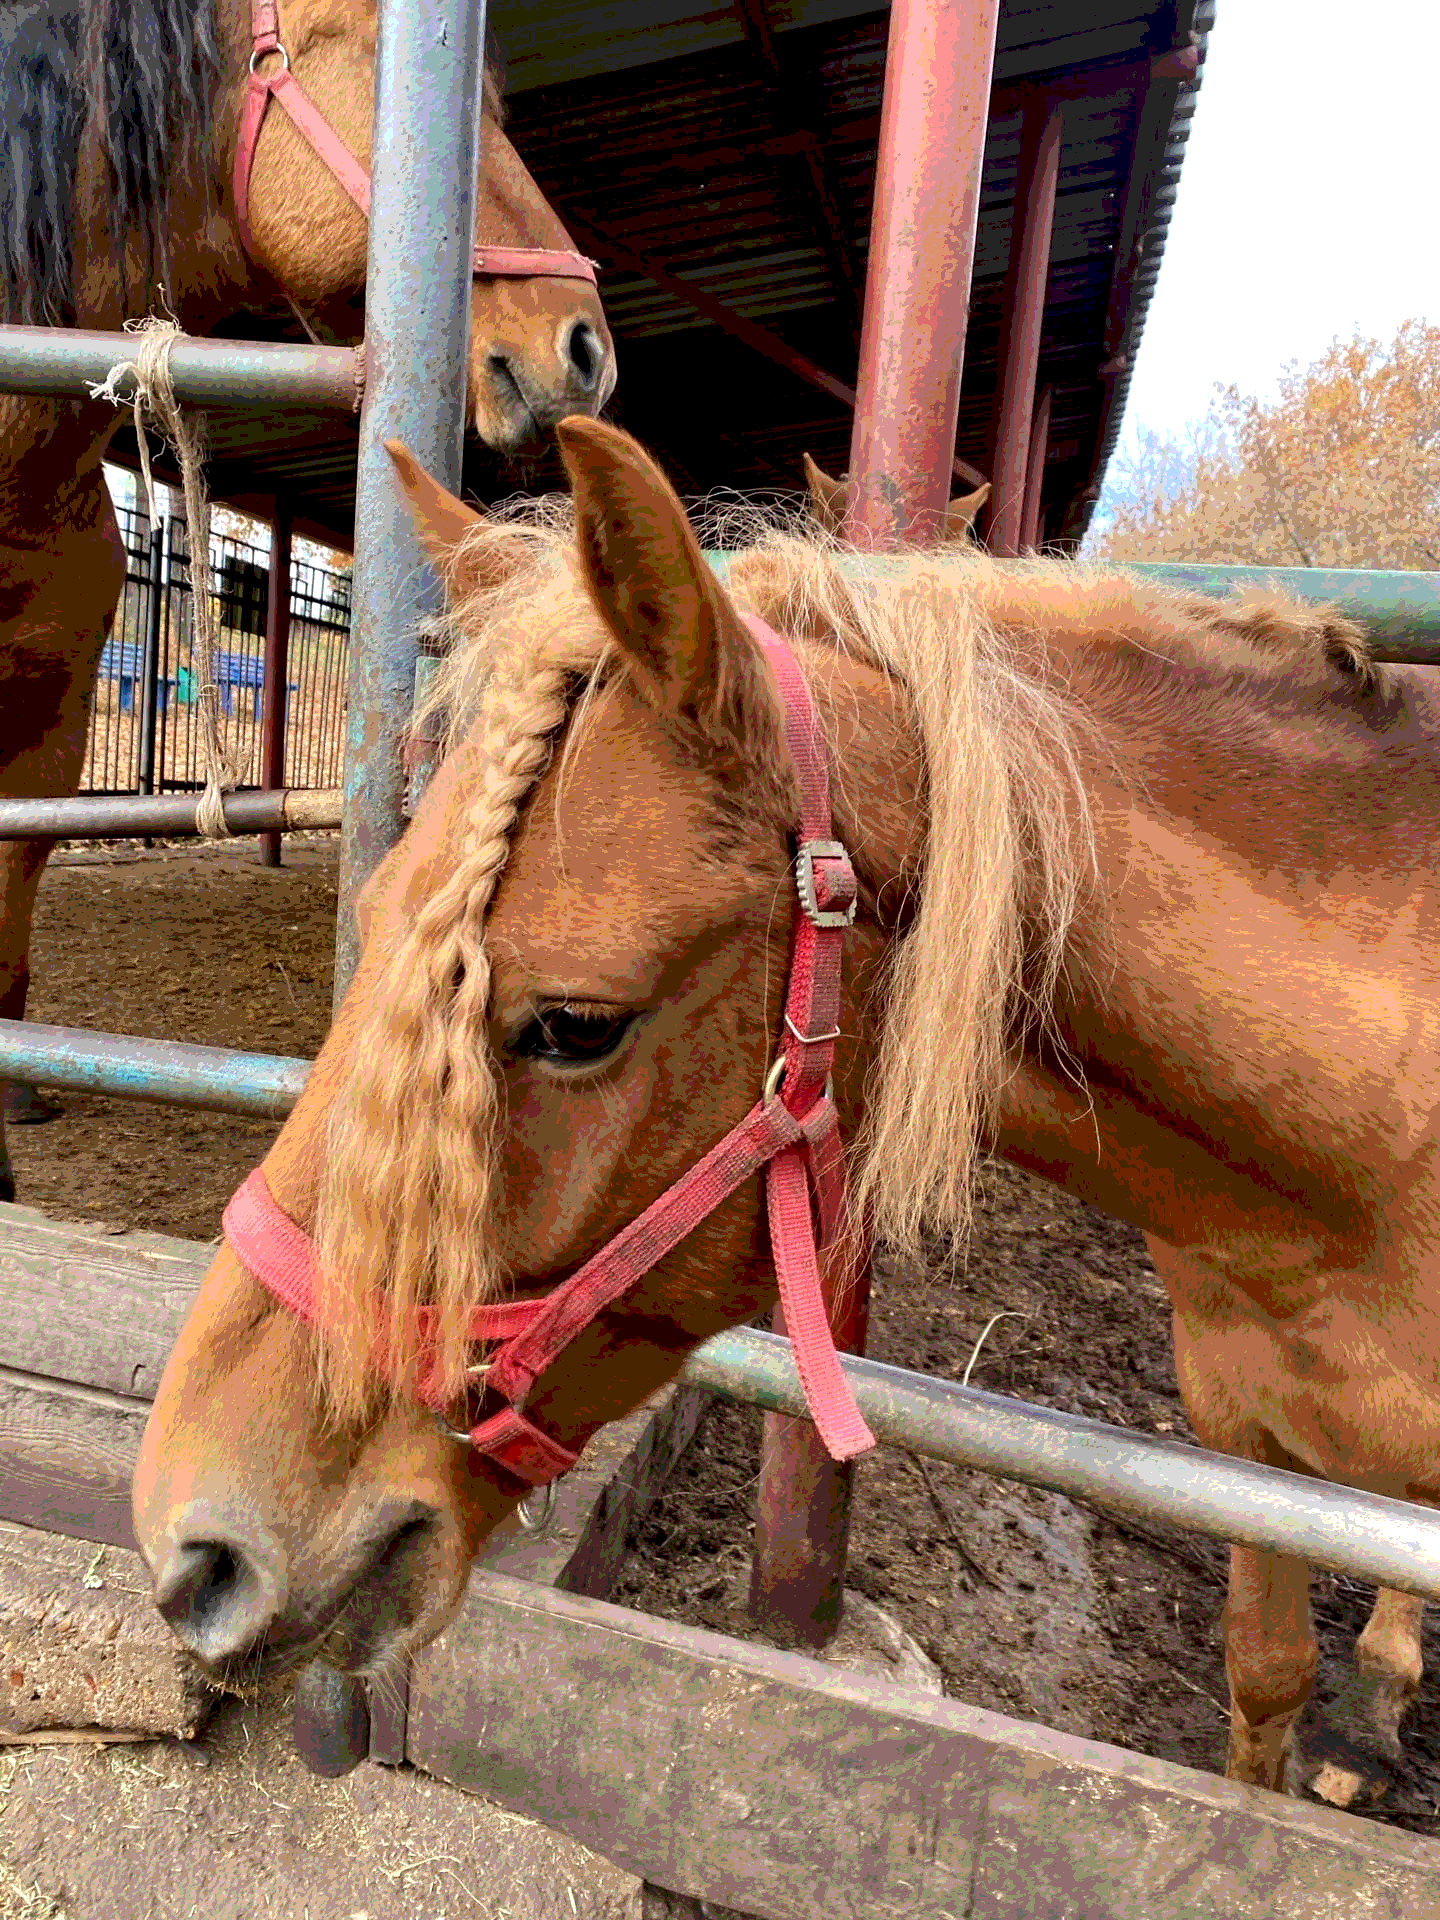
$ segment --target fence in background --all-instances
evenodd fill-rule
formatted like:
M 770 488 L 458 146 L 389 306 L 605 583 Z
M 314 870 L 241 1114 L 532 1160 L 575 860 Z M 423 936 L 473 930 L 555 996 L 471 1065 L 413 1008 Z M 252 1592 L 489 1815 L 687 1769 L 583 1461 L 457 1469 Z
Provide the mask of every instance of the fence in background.
M 204 785 L 193 672 L 193 599 L 185 524 L 170 518 L 153 539 L 145 514 L 116 507 L 128 562 L 124 590 L 99 668 L 81 791 L 108 795 L 198 790 Z M 334 789 L 342 783 L 351 607 L 349 574 L 294 556 L 291 566 L 284 787 Z M 236 755 L 242 786 L 261 784 L 260 751 L 269 555 L 267 549 L 230 535 L 212 534 L 210 550 L 219 628 L 217 672 L 226 742 Z

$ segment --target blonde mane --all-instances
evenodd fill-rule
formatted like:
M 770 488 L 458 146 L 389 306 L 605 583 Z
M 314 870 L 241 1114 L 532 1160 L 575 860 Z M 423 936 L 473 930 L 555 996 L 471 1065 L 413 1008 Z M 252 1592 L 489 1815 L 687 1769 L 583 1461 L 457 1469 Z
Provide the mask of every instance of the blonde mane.
M 970 1223 L 974 1159 L 1025 1030 L 1044 1023 L 1065 965 L 1069 933 L 1098 876 L 1080 746 L 1099 737 L 1045 670 L 1045 638 L 1069 629 L 1122 660 L 1208 658 L 1266 680 L 1304 666 L 1319 676 L 1374 675 L 1356 628 L 1271 596 L 1226 606 L 1168 594 L 1118 573 L 1047 560 L 1002 568 L 963 546 L 887 558 L 859 572 L 822 533 L 767 524 L 750 515 L 738 529 L 752 538 L 724 567 L 731 596 L 784 634 L 852 655 L 902 683 L 920 748 L 925 825 L 922 869 L 908 877 L 914 910 L 903 938 L 893 941 L 864 1132 L 852 1149 L 856 1202 L 869 1208 L 879 1238 L 911 1256 L 936 1234 L 962 1241 Z M 464 814 L 449 827 L 454 866 L 412 919 L 394 930 L 356 1033 L 351 1069 L 333 1104 L 318 1221 L 322 1382 L 336 1414 L 355 1417 L 385 1383 L 409 1393 L 427 1368 L 448 1395 L 463 1390 L 469 1311 L 503 1291 L 507 1276 L 490 1211 L 497 1174 L 499 1083 L 485 1034 L 490 978 L 484 923 L 524 801 L 549 764 L 552 745 L 609 662 L 579 576 L 566 504 L 548 502 L 472 530 L 447 565 L 453 647 L 415 724 L 473 755 L 474 773 Z M 432 1341 L 421 1352 L 415 1313 L 433 1308 Z M 855 818 L 841 781 L 836 813 Z

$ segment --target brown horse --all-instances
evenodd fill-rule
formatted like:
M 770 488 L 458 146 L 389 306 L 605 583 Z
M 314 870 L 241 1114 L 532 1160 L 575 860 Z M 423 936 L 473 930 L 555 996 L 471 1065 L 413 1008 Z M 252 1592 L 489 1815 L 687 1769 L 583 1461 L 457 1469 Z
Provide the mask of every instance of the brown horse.
M 848 474 L 837 479 L 828 474 L 807 453 L 802 456 L 810 513 L 817 524 L 828 534 L 839 536 L 848 509 L 850 490 Z M 985 482 L 970 494 L 953 496 L 944 510 L 941 535 L 945 541 L 962 541 L 972 537 L 975 520 L 990 497 L 991 483 Z
M 0 94 L 7 120 L 0 154 L 0 318 L 108 330 L 155 306 L 160 286 L 188 332 L 263 332 L 299 312 L 310 326 L 351 342 L 362 334 L 368 225 L 337 179 L 276 106 L 263 119 L 249 172 L 246 242 L 236 218 L 234 166 L 252 49 L 252 0 L 39 0 L 0 11 Z M 123 583 L 124 560 L 99 462 L 119 416 L 111 406 L 0 396 L 0 795 L 52 796 L 76 790 L 97 663 Z M 614 386 L 613 350 L 594 288 L 577 278 L 477 278 L 472 295 L 468 407 L 476 431 L 501 453 L 521 452 L 565 413 L 598 410 Z M 355 156 L 369 165 L 376 27 L 375 0 L 280 0 L 278 30 L 294 77 Z M 569 241 L 502 131 L 494 86 L 487 86 L 477 238 L 500 247 L 568 249 Z M 24 1016 L 32 906 L 49 843 L 0 843 L 0 1018 Z M 0 1198 L 14 1197 L 0 1115 Z M 280 65 L 275 53 L 257 61 L 264 72 Z
M 401 471 L 464 638 L 442 690 L 454 743 L 412 827 L 371 884 L 362 964 L 302 1097 L 263 1165 L 272 1207 L 314 1239 L 317 1335 L 225 1244 L 211 1266 L 160 1385 L 136 1476 L 135 1526 L 174 1630 L 213 1669 L 290 1664 L 318 1649 L 342 1667 L 371 1671 L 438 1632 L 458 1602 L 472 1553 L 527 1483 L 440 1425 L 499 1416 L 495 1381 L 467 1374 L 476 1302 L 540 1296 L 570 1277 L 752 1110 L 777 1043 L 794 897 L 796 778 L 772 672 L 739 608 L 789 637 L 822 714 L 840 837 L 858 874 L 858 915 L 847 936 L 833 1085 L 862 1207 L 903 1255 L 968 1226 L 972 1160 L 986 1145 L 1146 1230 L 1173 1295 L 1180 1384 L 1204 1445 L 1405 1498 L 1440 1499 L 1440 1304 L 1436 1300 L 1440 699 L 1424 669 L 1376 669 L 1346 622 L 1267 596 L 1227 606 L 1049 560 L 1003 568 L 959 547 L 890 559 L 858 578 L 826 540 L 774 532 L 731 556 L 722 588 L 661 476 L 625 435 L 580 420 L 561 427 L 578 532 L 481 522 L 402 459 Z M 763 1309 L 776 1288 L 759 1183 L 750 1179 L 584 1328 L 530 1389 L 524 1415 L 558 1461 L 670 1377 L 694 1343 Z M 1233 1777 L 1278 1788 L 1316 1660 L 1301 1563 L 1236 1547 L 1225 1623 Z M 1391 1745 L 1419 1671 L 1419 1603 L 1384 1593 L 1360 1645 L 1357 1688 L 1372 1750 Z M 1342 1799 L 1365 1768 L 1331 1762 L 1312 1783 Z

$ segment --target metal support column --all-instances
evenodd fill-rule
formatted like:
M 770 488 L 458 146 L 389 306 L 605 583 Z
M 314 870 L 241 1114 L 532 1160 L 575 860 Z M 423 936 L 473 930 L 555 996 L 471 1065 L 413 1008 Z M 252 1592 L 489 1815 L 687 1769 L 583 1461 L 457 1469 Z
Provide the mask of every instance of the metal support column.
M 891 9 L 855 420 L 849 461 L 853 485 L 845 533 L 862 546 L 894 547 L 911 531 L 937 525 L 949 498 L 999 0 L 973 0 L 962 6 L 942 0 L 896 0 Z
M 359 957 L 353 910 L 356 896 L 402 830 L 405 781 L 400 751 L 411 708 L 420 620 L 434 606 L 434 589 L 383 444 L 398 437 L 442 484 L 457 491 L 460 483 L 485 18 L 484 0 L 387 0 L 380 13 L 366 307 L 366 385 L 358 459 L 352 640 L 335 984 L 337 1006 Z
M 1020 540 L 1022 552 L 1034 551 L 1040 544 L 1041 506 L 1053 400 L 1053 388 L 1046 386 L 1035 406 L 1026 465 L 1025 501 Z
M 164 563 L 165 523 L 162 519 L 149 529 L 149 571 L 146 630 L 143 646 L 143 670 L 140 678 L 141 696 L 138 790 L 144 796 L 155 792 L 157 704 L 163 609 L 161 579 Z
M 1001 373 L 994 426 L 993 493 L 988 505 L 988 544 L 993 555 L 1014 558 L 1021 549 L 1029 454 L 1062 137 L 1062 109 L 1042 96 L 1025 110 L 1001 328 Z
M 862 342 L 850 467 L 853 482 L 845 533 L 862 546 L 895 547 L 910 533 L 938 526 L 949 496 L 999 0 L 954 7 L 939 0 L 896 0 L 891 10 Z M 757 1497 L 750 1615 L 775 1637 L 823 1647 L 840 1623 L 854 1468 L 830 1461 L 812 1425 L 767 1414 Z M 867 1258 L 854 1284 L 835 1286 L 844 1311 L 833 1321 L 837 1345 L 862 1352 L 868 1319 Z
M 263 712 L 260 785 L 270 792 L 284 788 L 291 581 L 292 509 L 289 501 L 276 498 L 272 512 L 263 673 Z M 269 867 L 280 867 L 282 834 L 272 829 L 260 837 L 259 863 Z

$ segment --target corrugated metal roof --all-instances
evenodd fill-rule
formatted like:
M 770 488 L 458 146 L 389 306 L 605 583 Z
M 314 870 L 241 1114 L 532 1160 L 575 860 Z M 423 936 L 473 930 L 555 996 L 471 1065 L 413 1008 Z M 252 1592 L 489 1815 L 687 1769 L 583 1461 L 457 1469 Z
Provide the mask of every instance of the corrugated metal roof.
M 853 0 L 747 0 L 703 6 L 692 0 L 491 0 L 490 20 L 506 53 L 511 138 L 558 211 L 606 240 L 710 294 L 851 385 L 856 377 L 855 286 L 863 286 L 889 9 Z M 1067 101 L 1040 374 L 1055 394 L 1044 500 L 1050 537 L 1079 538 L 1114 442 L 1161 255 L 1194 104 L 1194 86 L 1149 82 L 1147 60 L 1209 34 L 1214 0 L 1003 0 L 984 170 L 957 452 L 988 473 L 1001 319 L 1021 130 L 1019 88 L 1091 69 L 1092 93 Z M 620 384 L 609 413 L 655 448 L 682 490 L 798 488 L 803 450 L 836 471 L 848 464 L 849 415 L 841 405 L 743 344 L 647 277 L 615 267 L 601 281 L 619 357 Z M 232 495 L 294 490 L 301 519 L 344 536 L 352 514 L 353 437 L 321 423 L 212 419 L 215 492 Z M 553 466 L 518 474 L 477 448 L 467 457 L 466 484 L 483 499 L 556 479 Z M 827 231 L 797 135 L 816 135 L 839 234 Z M 773 36 L 778 88 L 745 27 L 761 6 Z

